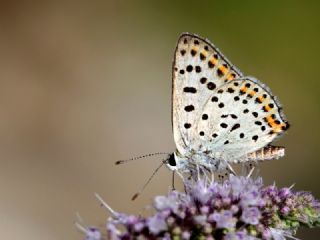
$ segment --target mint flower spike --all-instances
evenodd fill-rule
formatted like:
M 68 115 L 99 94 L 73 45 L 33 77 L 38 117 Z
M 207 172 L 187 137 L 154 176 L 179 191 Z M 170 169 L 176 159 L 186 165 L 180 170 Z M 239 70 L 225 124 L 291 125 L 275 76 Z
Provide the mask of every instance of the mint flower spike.
M 101 205 L 102 206 L 106 208 L 114 217 L 118 217 L 119 215 L 119 213 L 113 210 L 102 198 L 98 193 L 96 193 L 94 194 L 96 198 L 97 198 Z
M 95 227 L 85 227 L 82 219 L 80 215 L 77 213 L 78 222 L 77 220 L 75 223 L 76 228 L 80 231 L 85 235 L 85 239 L 88 240 L 100 240 L 102 239 L 102 235 L 100 231 L 100 230 Z
M 95 227 L 85 227 L 82 219 L 78 213 L 77 215 L 78 221 L 74 223 L 78 230 L 80 230 L 85 236 L 85 240 L 100 240 L 105 239 L 99 229 Z M 124 215 L 125 219 L 129 218 L 125 215 L 119 213 L 112 209 L 102 198 L 99 194 L 95 193 L 95 197 L 97 198 L 100 203 L 100 205 L 104 207 L 112 216 L 112 221 L 115 221 L 115 219 L 120 219 L 122 215 L 123 217 Z M 120 231 L 116 229 L 116 227 L 111 225 L 109 226 L 108 227 L 108 233 L 109 231 L 110 235 L 108 238 L 108 240 L 111 236 L 111 239 L 118 239 L 118 235 L 120 235 Z
M 99 239 L 92 237 L 94 232 L 90 229 L 86 231 L 87 240 L 95 240 L 110 239 L 114 240 L 141 239 L 173 239 L 180 240 L 194 239 L 235 240 L 272 239 L 276 240 L 295 239 L 294 235 L 300 226 L 315 227 L 320 226 L 320 203 L 309 192 L 295 192 L 290 188 L 278 188 L 274 185 L 268 186 L 263 186 L 262 178 L 253 179 L 237 176 L 232 176 L 223 183 L 212 182 L 207 179 L 194 181 L 184 180 L 186 192 L 172 191 L 166 196 L 155 196 L 153 206 L 156 212 L 148 217 L 129 215 L 115 212 L 98 196 L 99 201 L 114 215 L 107 221 L 107 236 Z

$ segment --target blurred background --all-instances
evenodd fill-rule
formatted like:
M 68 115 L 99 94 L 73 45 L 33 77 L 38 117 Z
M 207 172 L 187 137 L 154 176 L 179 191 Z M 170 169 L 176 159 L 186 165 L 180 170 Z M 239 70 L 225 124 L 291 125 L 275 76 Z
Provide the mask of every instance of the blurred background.
M 114 161 L 146 153 L 161 151 L 173 151 L 175 147 L 171 127 L 171 67 L 176 41 L 181 32 L 187 31 L 208 38 L 218 46 L 232 62 L 246 74 L 255 76 L 268 85 L 280 99 L 292 128 L 277 144 L 287 147 L 287 156 L 281 160 L 262 164 L 261 171 L 266 183 L 276 182 L 280 186 L 289 186 L 294 183 L 297 190 L 309 190 L 320 199 L 319 179 L 320 157 L 319 135 L 320 99 L 320 80 L 318 75 L 320 50 L 320 5 L 318 1 L 269 1 L 263 5 L 261 1 L 122 1 L 74 1 L 63 1 L 1 1 L 0 16 L 0 228 L 2 239 L 80 239 L 84 238 L 73 225 L 78 211 L 88 225 L 104 225 L 108 213 L 100 207 L 93 195 L 96 191 L 116 210 L 125 212 L 147 214 L 144 206 L 151 203 L 152 196 L 167 193 L 171 182 L 169 170 L 162 168 L 140 198 L 133 202 L 129 200 L 159 164 L 160 157 L 147 159 L 116 167 Z M 320 231 L 316 230 L 301 230 L 297 236 L 303 239 L 318 239 Z

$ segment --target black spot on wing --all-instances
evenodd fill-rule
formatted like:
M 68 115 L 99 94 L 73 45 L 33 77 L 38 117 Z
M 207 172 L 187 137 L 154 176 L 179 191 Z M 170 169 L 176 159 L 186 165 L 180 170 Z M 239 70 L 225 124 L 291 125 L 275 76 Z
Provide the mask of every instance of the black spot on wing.
M 214 102 L 218 102 L 218 97 L 215 96 L 211 98 L 211 101 Z
M 219 109 L 220 108 L 223 108 L 224 106 L 224 102 L 223 104 L 222 102 L 218 104 Z
M 227 90 L 228 93 L 234 93 L 236 91 L 232 88 L 230 86 Z
M 217 92 L 217 93 L 222 94 L 224 92 L 223 89 L 219 89 Z
M 258 136 L 256 135 L 255 135 L 251 138 L 255 141 L 259 140 L 258 139 Z
M 188 72 L 192 72 L 193 68 L 193 66 L 192 65 L 188 65 L 186 68 L 186 69 Z
M 208 115 L 207 114 L 203 114 L 202 116 L 202 120 L 207 120 L 208 119 Z
M 200 58 L 201 60 L 205 60 L 206 58 L 206 56 L 202 53 L 200 53 Z
M 229 126 L 225 123 L 221 123 L 220 126 L 223 128 L 227 128 Z
M 209 82 L 207 85 L 207 87 L 209 90 L 213 90 L 217 87 L 216 86 L 213 82 Z
M 207 80 L 207 78 L 206 77 L 202 77 L 200 80 L 201 85 L 202 84 L 205 84 Z
M 186 112 L 190 112 L 194 110 L 195 109 L 193 105 L 189 105 L 184 108 Z
M 234 124 L 231 129 L 230 132 L 231 132 L 239 128 L 240 128 L 240 124 L 238 123 L 236 124 Z
M 180 53 L 183 57 L 184 56 L 186 52 L 183 48 L 181 51 L 180 49 Z
M 221 69 L 219 68 L 218 67 L 217 72 L 218 77 L 222 77 L 224 75 Z
M 258 117 L 258 113 L 256 112 L 252 112 L 252 114 L 256 119 Z
M 196 88 L 192 87 L 186 87 L 182 90 L 186 93 L 196 93 L 197 92 Z
M 208 67 L 210 68 L 214 68 L 215 66 L 215 64 L 211 61 L 208 62 Z

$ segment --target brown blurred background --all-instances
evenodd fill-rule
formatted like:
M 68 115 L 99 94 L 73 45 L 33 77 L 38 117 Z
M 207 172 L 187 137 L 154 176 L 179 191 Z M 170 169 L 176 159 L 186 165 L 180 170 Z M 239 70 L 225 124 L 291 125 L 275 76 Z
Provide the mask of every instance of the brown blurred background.
M 146 153 L 161 151 L 172 151 L 174 147 L 170 120 L 171 68 L 173 52 L 179 34 L 185 30 L 211 39 L 245 74 L 255 76 L 267 84 L 280 99 L 292 128 L 278 143 L 287 147 L 287 156 L 279 161 L 262 164 L 261 171 L 266 183 L 276 182 L 280 186 L 286 186 L 296 183 L 296 189 L 311 191 L 320 199 L 319 179 L 320 155 L 319 135 L 320 99 L 319 59 L 320 53 L 320 4 L 316 1 L 269 1 L 264 4 L 259 1 L 118 1 L 68 1 L 26 1 L 1 1 L 0 14 L 0 223 L 1 239 L 83 239 L 82 235 L 75 229 L 73 222 L 78 211 L 88 224 L 103 225 L 108 215 L 92 196 L 94 192 L 100 193 L 107 202 L 117 210 L 135 213 L 145 213 L 144 206 L 149 203 L 154 195 L 167 193 L 171 174 L 164 167 L 137 201 L 131 203 L 130 198 L 148 177 L 159 162 L 157 157 L 118 167 L 114 166 L 114 161 Z M 301 230 L 298 236 L 304 239 L 318 239 L 320 230 Z

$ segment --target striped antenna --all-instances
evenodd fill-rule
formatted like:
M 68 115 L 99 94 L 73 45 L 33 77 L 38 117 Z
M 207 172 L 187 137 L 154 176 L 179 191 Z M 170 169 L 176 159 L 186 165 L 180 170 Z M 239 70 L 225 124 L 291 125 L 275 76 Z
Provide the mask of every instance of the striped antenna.
M 130 162 L 136 160 L 142 159 L 147 157 L 151 157 L 157 155 L 168 155 L 171 153 L 158 152 L 156 153 L 152 153 L 136 157 L 131 158 L 126 160 L 120 160 L 115 162 L 115 165 L 118 165 Z

